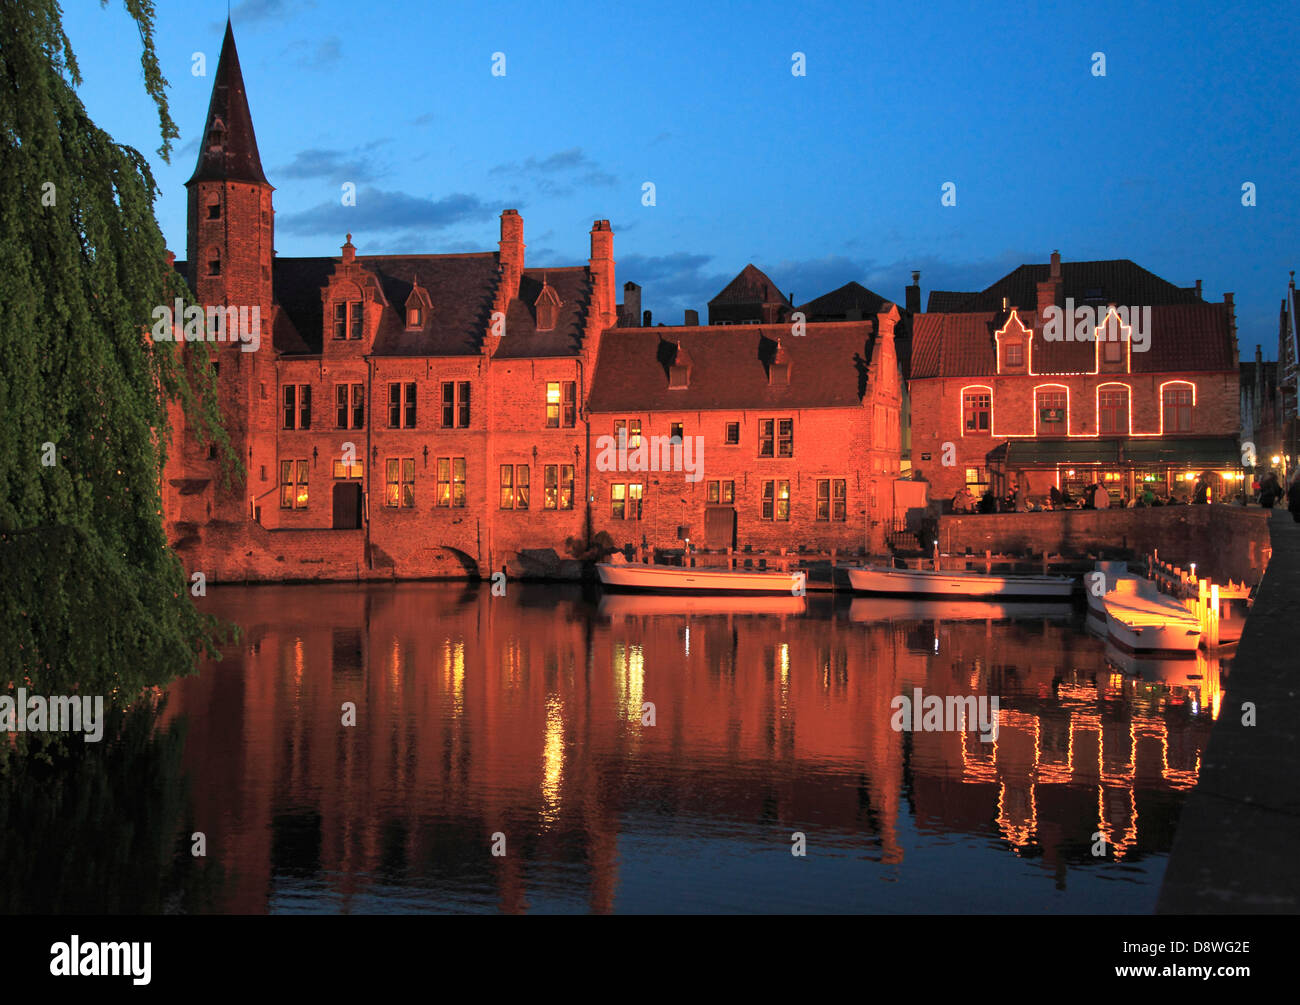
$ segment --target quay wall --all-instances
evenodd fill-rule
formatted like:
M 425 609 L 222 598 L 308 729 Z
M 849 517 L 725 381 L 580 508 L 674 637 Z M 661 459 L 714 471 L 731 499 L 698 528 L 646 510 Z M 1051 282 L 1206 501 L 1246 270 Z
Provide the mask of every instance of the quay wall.
M 1214 504 L 1210 505 L 1098 510 L 1067 510 L 1021 513 L 946 515 L 939 517 L 937 530 L 940 549 L 946 554 L 981 553 L 1037 555 L 1045 552 L 1075 557 L 1094 556 L 1104 552 L 1107 556 L 1136 558 L 1158 549 L 1161 560 L 1184 567 L 1195 561 L 1198 575 L 1223 582 L 1230 579 L 1258 585 L 1270 559 L 1269 509 Z

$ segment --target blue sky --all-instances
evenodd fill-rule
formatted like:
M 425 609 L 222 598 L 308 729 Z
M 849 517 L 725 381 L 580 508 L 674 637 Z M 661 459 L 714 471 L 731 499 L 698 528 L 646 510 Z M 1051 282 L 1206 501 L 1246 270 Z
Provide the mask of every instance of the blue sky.
M 982 289 L 1022 262 L 1044 262 L 1055 247 L 1066 260 L 1129 258 L 1180 286 L 1202 279 L 1207 300 L 1235 291 L 1242 356 L 1275 355 L 1279 303 L 1298 259 L 1296 69 L 1300 24 L 1290 4 L 1260 4 L 1245 12 L 1211 5 L 1037 3 L 996 9 L 978 4 L 752 3 L 505 3 L 435 4 L 430 0 L 234 0 L 232 17 L 264 167 L 275 191 L 279 255 L 336 255 L 348 230 L 361 253 L 494 251 L 499 210 L 516 206 L 524 217 L 528 265 L 583 264 L 592 220 L 612 220 L 619 282 L 637 280 L 656 321 L 681 324 L 683 307 L 706 311 L 707 300 L 751 260 L 801 303 L 853 279 L 901 302 L 912 269 L 921 269 L 922 289 Z M 91 116 L 117 139 L 150 154 L 162 192 L 156 211 L 170 247 L 184 257 L 186 179 L 192 174 L 224 27 L 226 2 L 166 0 L 158 5 L 157 46 L 180 136 L 170 167 L 157 158 L 157 118 L 142 86 L 138 35 L 119 3 L 65 0 L 65 23 L 86 80 L 80 92 Z M 357 184 L 357 206 L 342 207 L 340 185 Z M 956 184 L 957 206 L 940 205 L 944 182 Z M 194 52 L 206 53 L 208 76 L 192 75 Z M 794 52 L 806 54 L 806 77 L 791 74 Z M 493 52 L 505 53 L 505 77 L 491 75 Z M 1256 206 L 1241 205 L 1244 182 L 1256 185 Z M 1093 76 L 1092 53 L 1105 53 L 1106 76 Z M 656 185 L 656 206 L 641 205 L 646 181 Z

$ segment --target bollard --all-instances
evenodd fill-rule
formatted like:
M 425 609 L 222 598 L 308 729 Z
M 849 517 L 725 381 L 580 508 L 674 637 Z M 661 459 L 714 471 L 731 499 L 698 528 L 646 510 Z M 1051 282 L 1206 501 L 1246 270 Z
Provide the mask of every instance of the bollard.
M 1206 641 L 1208 647 L 1217 648 L 1219 644 L 1220 614 L 1219 605 L 1219 590 L 1217 585 L 1212 585 L 1210 589 L 1210 606 Z

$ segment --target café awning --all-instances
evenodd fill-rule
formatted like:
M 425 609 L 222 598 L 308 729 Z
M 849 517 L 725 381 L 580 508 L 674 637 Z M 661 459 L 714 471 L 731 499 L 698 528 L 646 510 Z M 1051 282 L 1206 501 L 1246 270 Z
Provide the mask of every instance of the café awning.
M 1192 469 L 1235 469 L 1241 466 L 1241 454 L 1236 437 L 1199 438 L 1141 437 L 1013 440 L 1007 444 L 1004 463 L 1008 467 L 1054 467 L 1059 464 L 1116 467 L 1148 467 L 1171 466 Z

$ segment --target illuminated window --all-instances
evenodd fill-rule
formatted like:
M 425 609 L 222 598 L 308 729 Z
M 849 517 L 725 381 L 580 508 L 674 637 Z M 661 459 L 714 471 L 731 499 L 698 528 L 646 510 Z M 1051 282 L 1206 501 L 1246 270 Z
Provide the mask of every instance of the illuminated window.
M 415 458 L 387 458 L 386 463 L 386 506 L 393 508 L 414 508 Z
M 991 426 L 991 394 L 987 392 L 966 392 L 963 396 L 964 429 L 966 433 L 989 433 Z
M 544 470 L 544 509 L 573 509 L 574 465 L 545 465 Z
M 449 507 L 460 508 L 466 507 L 466 460 L 462 457 L 439 457 L 437 461 L 437 484 L 435 506 L 445 508 Z
M 1193 390 L 1187 387 L 1165 388 L 1163 395 L 1163 431 L 1168 432 L 1189 432 L 1192 428 Z
M 734 503 L 735 495 L 734 480 L 714 480 L 706 483 L 706 503 L 711 504 L 718 504 L 729 505 Z
M 508 464 L 500 466 L 500 508 L 528 510 L 529 470 L 527 465 L 514 466 Z
M 764 481 L 763 486 L 762 516 L 763 520 L 789 521 L 789 481 Z
M 410 330 L 422 327 L 422 310 L 417 306 L 410 306 L 407 311 L 407 326 Z
M 308 462 L 304 459 L 280 461 L 280 507 L 287 509 L 306 509 L 308 504 Z
M 1104 433 L 1128 433 L 1129 413 L 1128 393 L 1126 389 L 1104 388 L 1098 392 L 1099 410 L 1099 432 Z
M 548 382 L 546 386 L 546 428 L 574 427 L 576 423 L 576 382 L 566 381 L 562 382 Z
M 670 424 L 670 439 L 677 444 L 683 443 L 683 423 L 676 422 Z
M 362 462 L 356 462 L 349 463 L 341 460 L 335 460 L 333 463 L 333 477 L 337 479 L 362 478 Z

